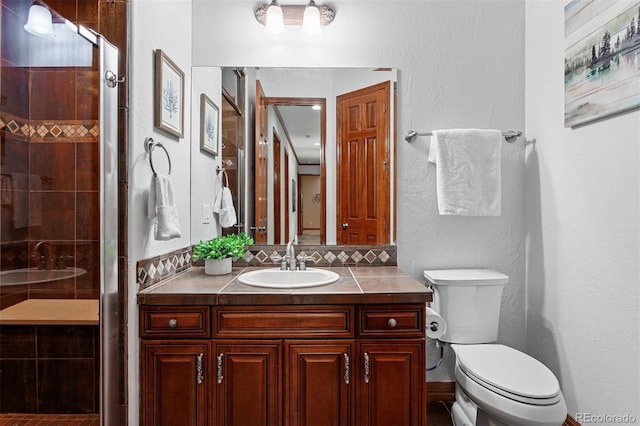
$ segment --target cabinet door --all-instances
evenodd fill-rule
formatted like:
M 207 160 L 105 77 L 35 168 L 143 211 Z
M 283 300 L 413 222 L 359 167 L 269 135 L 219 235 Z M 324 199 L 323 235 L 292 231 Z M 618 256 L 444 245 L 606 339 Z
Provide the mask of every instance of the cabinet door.
M 358 349 L 359 418 L 358 425 L 425 425 L 424 412 L 425 372 L 425 344 L 424 339 L 411 341 L 403 340 L 394 341 L 388 340 L 365 340 L 358 343 Z
M 198 426 L 206 424 L 207 402 L 206 361 L 209 355 L 209 342 L 181 341 L 183 342 L 142 342 L 141 349 L 142 353 L 141 378 L 141 425 L 171 425 Z
M 297 425 L 303 426 L 348 425 L 353 424 L 354 408 L 354 388 L 352 366 L 354 347 L 354 340 L 332 341 L 285 341 L 285 379 L 284 424 L 292 426 Z
M 281 359 L 281 341 L 245 341 L 227 342 L 221 341 L 214 344 L 215 361 L 216 365 L 215 379 L 217 384 L 217 403 L 216 424 L 223 426 L 235 426 L 276 425 L 280 423 L 281 415 L 281 373 L 280 369 Z

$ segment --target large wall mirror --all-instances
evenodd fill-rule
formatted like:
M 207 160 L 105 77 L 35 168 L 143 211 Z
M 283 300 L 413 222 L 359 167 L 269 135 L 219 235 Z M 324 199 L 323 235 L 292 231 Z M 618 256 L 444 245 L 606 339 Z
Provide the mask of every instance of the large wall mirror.
M 397 70 L 387 68 L 307 68 L 195 67 L 192 74 L 192 99 L 199 99 L 203 92 L 220 104 L 221 118 L 221 136 L 219 156 L 203 160 L 208 154 L 192 149 L 192 182 L 201 180 L 204 168 L 224 167 L 226 174 L 223 183 L 228 181 L 238 213 L 238 225 L 222 232 L 244 231 L 255 237 L 257 244 L 285 244 L 296 235 L 298 244 L 326 245 L 386 245 L 394 242 L 395 198 L 395 114 Z M 192 184 L 192 221 L 202 209 L 202 185 Z M 192 229 L 192 241 L 200 239 L 201 226 L 198 222 Z M 199 130 L 192 129 L 193 138 L 198 138 Z M 192 126 L 197 126 L 198 121 L 192 118 Z

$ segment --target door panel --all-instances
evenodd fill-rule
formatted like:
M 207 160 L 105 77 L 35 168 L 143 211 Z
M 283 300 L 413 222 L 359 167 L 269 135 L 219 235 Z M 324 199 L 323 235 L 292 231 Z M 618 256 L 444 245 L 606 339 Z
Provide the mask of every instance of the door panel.
M 285 367 L 286 371 L 285 386 L 285 425 L 298 425 L 303 426 L 346 425 L 353 424 L 353 405 L 354 385 L 352 375 L 353 341 L 325 341 L 321 342 L 305 341 L 286 341 L 285 346 Z
M 389 167 L 389 126 L 390 120 L 388 104 L 390 96 L 390 83 L 386 82 L 339 96 L 337 100 L 338 112 L 337 178 L 338 224 L 337 236 L 339 244 L 388 244 L 390 240 L 388 226 L 390 214 Z
M 280 423 L 280 396 L 281 392 L 280 371 L 280 343 L 247 341 L 240 344 L 227 343 L 223 342 L 215 345 L 216 362 L 217 404 L 217 424 L 221 426 L 231 426 L 276 425 Z
M 268 113 L 267 106 L 261 101 L 265 94 L 259 81 L 256 81 L 255 148 L 255 197 L 254 204 L 255 208 L 254 239 L 256 244 L 263 244 L 267 243 L 267 234 L 266 229 L 267 225 L 268 205 L 267 191 L 268 179 Z

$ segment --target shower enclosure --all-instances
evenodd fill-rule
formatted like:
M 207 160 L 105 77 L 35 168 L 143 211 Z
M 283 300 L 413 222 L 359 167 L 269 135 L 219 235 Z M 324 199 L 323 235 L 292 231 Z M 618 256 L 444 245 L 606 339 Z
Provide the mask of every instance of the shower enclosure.
M 88 25 L 77 25 L 43 3 L 37 3 L 51 12 L 51 30 L 43 37 L 27 32 L 25 28 L 32 2 L 0 0 L 1 35 L 0 40 L 0 200 L 0 420 L 9 413 L 100 415 L 102 425 L 118 424 L 118 334 L 117 253 L 118 249 L 117 142 L 118 50 Z M 98 2 L 58 2 L 73 21 L 83 18 L 81 8 Z

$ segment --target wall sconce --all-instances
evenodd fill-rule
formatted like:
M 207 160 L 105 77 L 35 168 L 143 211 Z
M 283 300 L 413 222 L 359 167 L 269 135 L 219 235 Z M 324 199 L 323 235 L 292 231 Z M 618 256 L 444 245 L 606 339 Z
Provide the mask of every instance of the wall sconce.
M 31 34 L 41 37 L 51 37 L 55 35 L 53 28 L 52 15 L 50 10 L 44 6 L 35 3 L 30 6 L 27 22 L 24 26 L 24 29 Z
M 314 0 L 310 0 L 306 6 L 300 5 L 279 5 L 277 0 L 272 0 L 270 4 L 265 4 L 256 9 L 254 14 L 257 21 L 266 26 L 267 31 L 276 34 L 281 33 L 286 31 L 285 25 L 302 26 L 302 31 L 307 34 L 312 35 L 321 33 L 322 26 L 328 25 L 335 19 L 335 10 L 330 6 L 325 4 L 318 6 Z M 275 26 L 271 27 L 273 21 Z

